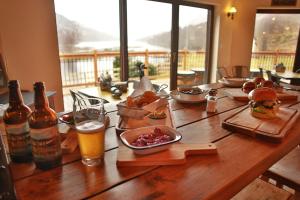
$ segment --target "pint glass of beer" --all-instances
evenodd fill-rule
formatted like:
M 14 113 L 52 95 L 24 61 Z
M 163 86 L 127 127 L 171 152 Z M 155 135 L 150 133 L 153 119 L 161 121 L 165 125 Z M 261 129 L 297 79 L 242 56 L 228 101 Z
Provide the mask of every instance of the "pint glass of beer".
M 87 99 L 82 99 L 75 102 L 73 106 L 73 112 L 75 125 L 78 137 L 78 140 L 83 164 L 90 166 L 94 166 L 99 165 L 103 161 L 104 155 L 104 146 L 105 124 L 105 113 L 102 99 L 90 98 L 85 98 Z

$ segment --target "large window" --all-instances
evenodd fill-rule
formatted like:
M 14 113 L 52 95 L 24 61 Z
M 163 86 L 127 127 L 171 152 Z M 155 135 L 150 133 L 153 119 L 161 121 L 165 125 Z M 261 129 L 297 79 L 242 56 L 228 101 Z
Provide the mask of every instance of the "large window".
M 155 83 L 168 83 L 173 90 L 177 85 L 177 72 L 185 77 L 185 73 L 193 73 L 197 80 L 193 84 L 200 84 L 208 81 L 209 64 L 210 28 L 213 7 L 190 2 L 186 2 L 166 0 L 96 0 L 72 0 L 71 4 L 69 0 L 55 0 L 55 5 L 61 64 L 63 87 L 92 84 L 96 84 L 101 74 L 110 74 L 115 81 L 133 79 L 138 79 L 138 66 L 145 65 L 145 73 Z M 187 82 L 178 83 L 181 84 L 191 84 Z M 181 81 L 182 76 L 178 76 Z
M 72 0 L 72 3 L 68 0 L 55 0 L 55 6 L 57 26 L 60 56 L 61 60 L 61 70 L 63 86 L 75 86 L 93 84 L 98 81 L 98 77 L 102 74 L 110 74 L 114 80 L 120 80 L 120 70 L 119 59 L 120 55 L 119 24 L 119 0 Z
M 201 8 L 188 6 L 184 6 L 180 5 L 179 10 L 179 39 L 178 66 L 177 85 L 184 85 L 189 84 L 196 85 L 203 84 L 207 75 L 206 71 L 208 70 L 207 66 L 206 57 L 207 47 L 206 49 L 207 35 L 208 9 Z
M 252 70 L 256 70 L 260 67 L 267 70 L 272 70 L 275 65 L 282 63 L 286 66 L 287 70 L 292 71 L 294 66 L 297 43 L 299 37 L 300 17 L 300 11 L 298 14 L 296 10 L 259 10 L 256 16 L 255 28 L 252 51 L 251 68 Z
M 141 0 L 127 0 L 128 47 L 129 71 L 129 80 L 138 77 L 137 67 L 142 63 L 144 64 L 146 69 L 145 72 L 152 80 L 152 82 L 169 84 L 171 63 L 170 64 L 171 41 L 172 10 L 172 5 L 169 3 Z

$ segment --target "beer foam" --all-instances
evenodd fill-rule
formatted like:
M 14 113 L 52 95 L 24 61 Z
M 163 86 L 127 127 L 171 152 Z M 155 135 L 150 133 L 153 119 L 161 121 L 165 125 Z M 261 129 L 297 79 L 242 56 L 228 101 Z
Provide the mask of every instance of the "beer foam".
M 102 122 L 94 121 L 91 120 L 87 121 L 81 122 L 76 125 L 76 130 L 81 133 L 88 133 L 97 132 L 102 130 L 105 129 L 104 123 Z

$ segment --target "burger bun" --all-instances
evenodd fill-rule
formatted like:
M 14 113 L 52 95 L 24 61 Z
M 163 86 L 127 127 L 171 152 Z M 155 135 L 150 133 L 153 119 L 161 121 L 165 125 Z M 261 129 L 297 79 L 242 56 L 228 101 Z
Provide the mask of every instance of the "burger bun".
M 264 113 L 262 113 L 254 111 L 253 107 L 252 109 L 251 107 L 251 115 L 256 118 L 267 119 L 272 119 L 276 117 L 276 110 L 272 109 L 264 109 Z
M 261 84 L 263 85 L 261 86 L 266 87 L 273 88 L 274 86 L 274 85 L 273 81 L 269 80 L 267 80 Z
M 258 85 L 263 84 L 264 81 L 265 83 L 265 79 L 262 77 L 256 77 L 254 80 L 255 84 Z
M 243 92 L 248 94 L 250 92 L 254 89 L 256 88 L 256 84 L 254 82 L 250 81 L 246 82 L 243 84 L 242 90 Z
M 251 100 L 256 101 L 254 102 L 261 101 L 276 101 L 277 99 L 277 95 L 274 89 L 273 89 L 266 87 L 260 87 L 262 88 L 257 88 L 253 90 L 248 94 L 248 98 Z

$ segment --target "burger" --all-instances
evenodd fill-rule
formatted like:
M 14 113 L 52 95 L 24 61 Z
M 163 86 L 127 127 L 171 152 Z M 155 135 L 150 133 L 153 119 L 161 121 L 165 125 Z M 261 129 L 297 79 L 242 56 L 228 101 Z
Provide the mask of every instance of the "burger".
M 274 86 L 274 85 L 273 81 L 269 80 L 267 80 L 261 84 L 263 85 L 261 86 L 266 87 L 273 88 Z
M 278 109 L 277 103 L 278 105 L 277 96 L 275 90 L 267 87 L 260 87 L 262 88 L 257 88 L 251 91 L 248 95 L 248 96 L 250 100 L 249 104 L 251 111 L 252 116 L 257 117 L 255 118 L 271 119 L 276 117 L 276 113 Z
M 266 80 L 262 77 L 256 77 L 254 80 L 254 82 L 257 86 L 262 85 L 265 81 Z
M 243 84 L 242 90 L 243 92 L 248 94 L 250 92 L 254 89 L 256 88 L 256 84 L 254 82 L 250 81 L 246 82 Z

